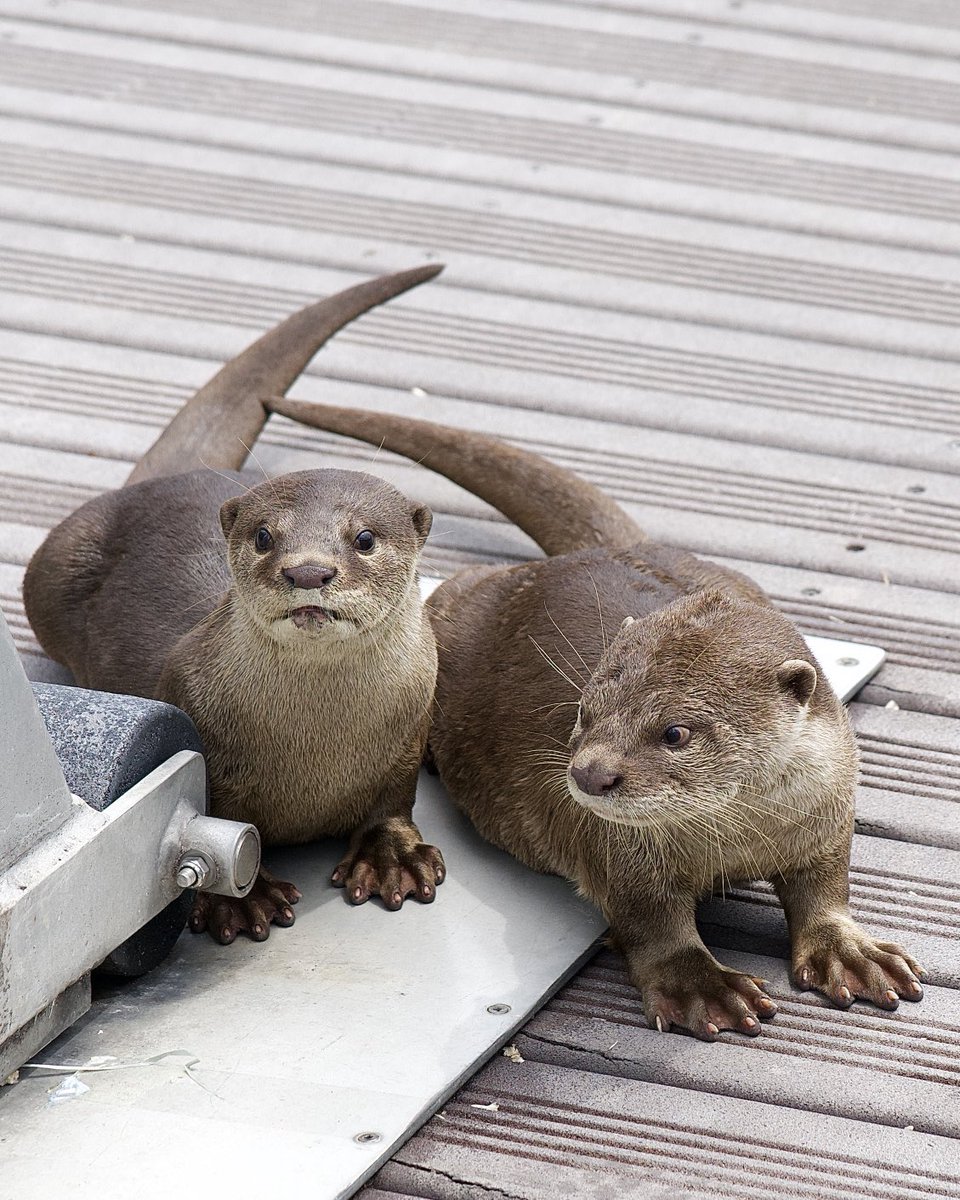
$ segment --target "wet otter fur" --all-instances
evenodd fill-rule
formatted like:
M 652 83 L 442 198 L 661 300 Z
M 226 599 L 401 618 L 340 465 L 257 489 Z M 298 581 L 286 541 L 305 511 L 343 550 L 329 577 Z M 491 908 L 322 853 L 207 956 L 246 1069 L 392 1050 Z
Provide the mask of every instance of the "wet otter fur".
M 817 988 L 842 1008 L 863 997 L 886 1009 L 922 996 L 919 965 L 896 944 L 875 941 L 858 927 L 848 911 L 848 873 L 858 759 L 846 713 L 797 630 L 744 575 L 655 543 L 606 495 L 547 460 L 481 435 L 383 413 L 361 412 L 277 398 L 270 409 L 310 425 L 372 442 L 421 462 L 493 504 L 552 556 L 517 566 L 468 568 L 438 588 L 429 605 L 441 651 L 430 748 L 446 787 L 484 836 L 536 869 L 564 874 L 606 914 L 653 1027 L 684 1028 L 709 1041 L 726 1029 L 753 1035 L 777 1010 L 760 980 L 722 966 L 702 943 L 693 918 L 698 897 L 742 879 L 770 879 L 785 909 L 791 935 L 793 977 L 800 988 Z
M 303 471 L 266 481 L 237 473 L 268 416 L 258 398 L 264 390 L 287 389 L 330 335 L 366 310 L 438 274 L 433 266 L 368 281 L 294 314 L 228 364 L 185 405 L 134 469 L 125 487 L 87 502 L 52 531 L 30 561 L 23 586 L 27 615 L 46 653 L 69 668 L 81 686 L 164 699 L 188 711 L 200 731 L 209 770 L 212 814 L 256 823 L 266 845 L 350 833 L 349 849 L 333 876 L 355 904 L 378 892 L 387 908 L 397 909 L 409 895 L 429 903 L 445 873 L 439 850 L 424 844 L 411 815 L 435 680 L 436 650 L 418 590 L 417 563 L 432 514 L 375 476 L 339 470 Z M 262 941 L 272 924 L 291 925 L 298 889 L 263 873 L 243 901 L 199 893 L 190 926 L 227 944 L 242 931 Z

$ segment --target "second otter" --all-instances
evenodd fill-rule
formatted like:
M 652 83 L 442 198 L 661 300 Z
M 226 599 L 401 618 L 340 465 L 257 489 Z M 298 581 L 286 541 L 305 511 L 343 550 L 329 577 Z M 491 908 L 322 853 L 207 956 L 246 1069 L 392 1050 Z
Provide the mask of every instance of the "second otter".
M 469 568 L 441 586 L 430 601 L 441 657 L 430 747 L 446 786 L 483 835 L 538 870 L 562 873 L 603 910 L 623 951 L 652 1026 L 681 1026 L 708 1040 L 727 1028 L 754 1035 L 777 1008 L 757 979 L 722 966 L 703 944 L 693 920 L 697 897 L 740 878 L 770 879 L 784 906 L 791 934 L 794 978 L 801 988 L 817 988 L 842 1008 L 862 996 L 887 1009 L 922 996 L 919 965 L 896 944 L 876 941 L 855 925 L 848 908 L 848 878 L 858 752 L 845 713 L 798 631 L 745 576 L 650 541 L 618 505 L 581 479 L 539 457 L 480 435 L 381 413 L 351 411 L 281 399 L 269 402 L 272 410 L 313 426 L 370 441 L 434 468 L 501 510 L 553 557 L 510 568 Z

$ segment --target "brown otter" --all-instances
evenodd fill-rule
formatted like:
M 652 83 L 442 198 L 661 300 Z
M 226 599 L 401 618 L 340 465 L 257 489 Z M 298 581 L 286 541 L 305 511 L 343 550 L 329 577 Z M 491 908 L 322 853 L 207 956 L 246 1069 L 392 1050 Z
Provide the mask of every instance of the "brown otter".
M 535 869 L 563 874 L 604 911 L 643 996 L 647 1020 L 661 1030 L 677 1025 L 709 1040 L 726 1028 L 754 1035 L 777 1008 L 757 979 L 721 966 L 702 942 L 693 921 L 696 898 L 740 878 L 770 879 L 784 906 L 791 934 L 794 979 L 801 988 L 817 988 L 843 1008 L 862 996 L 887 1009 L 922 996 L 919 965 L 895 944 L 874 941 L 853 922 L 848 909 L 848 876 L 858 752 L 844 711 L 798 631 L 746 576 L 650 541 L 619 506 L 590 485 L 543 459 L 481 435 L 389 415 L 277 399 L 268 407 L 306 424 L 373 442 L 430 466 L 497 507 L 554 557 L 509 568 L 471 568 L 441 586 L 430 601 L 441 659 L 430 746 L 445 785 L 482 834 Z
M 424 844 L 411 815 L 435 678 L 437 651 L 419 596 L 416 564 L 431 523 L 431 512 L 373 476 L 338 470 L 305 471 L 258 483 L 236 473 L 267 417 L 258 397 L 264 390 L 287 389 L 329 336 L 361 313 L 439 273 L 433 266 L 368 281 L 294 314 L 231 362 L 188 402 L 134 469 L 126 487 L 87 502 L 52 531 L 30 561 L 23 588 L 27 614 L 43 648 L 84 686 L 165 699 L 188 711 L 198 727 L 208 760 L 213 814 L 256 823 L 266 844 L 300 842 L 350 832 L 349 850 L 333 876 L 356 904 L 379 892 L 387 908 L 398 909 L 409 894 L 429 903 L 445 871 L 439 850 Z M 244 901 L 200 894 L 190 925 L 227 943 L 243 930 L 258 941 L 267 938 L 270 924 L 291 925 L 298 890 L 263 873 Z

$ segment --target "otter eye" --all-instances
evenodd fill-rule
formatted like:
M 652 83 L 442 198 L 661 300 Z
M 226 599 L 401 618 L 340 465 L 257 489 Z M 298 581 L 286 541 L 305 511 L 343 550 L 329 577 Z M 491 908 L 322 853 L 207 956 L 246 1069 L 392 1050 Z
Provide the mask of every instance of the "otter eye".
M 661 736 L 661 742 L 666 745 L 672 748 L 677 748 L 685 746 L 690 740 L 692 735 L 689 727 L 678 725 L 672 725 L 664 730 Z
M 359 553 L 368 554 L 374 549 L 376 542 L 374 534 L 369 530 L 362 530 L 356 536 L 353 543 L 355 548 Z
M 266 527 L 259 527 L 256 532 L 254 538 L 255 549 L 260 553 L 265 553 L 271 549 L 274 543 L 274 539 L 269 531 Z

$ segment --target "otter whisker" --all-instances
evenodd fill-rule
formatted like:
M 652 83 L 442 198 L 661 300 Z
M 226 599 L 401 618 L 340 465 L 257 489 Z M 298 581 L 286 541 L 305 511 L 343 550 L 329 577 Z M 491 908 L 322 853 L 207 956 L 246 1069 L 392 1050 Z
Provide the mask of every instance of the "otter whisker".
M 533 636 L 528 634 L 528 638 L 547 663 L 579 694 L 582 694 L 582 689 L 567 676 L 548 655 L 534 638 Z
M 561 739 L 554 737 L 551 735 L 543 734 L 550 740 L 554 742 L 559 746 L 565 749 L 567 748 L 567 743 Z
M 580 652 L 569 638 L 563 631 L 552 615 L 547 607 L 545 602 L 543 607 L 546 614 L 557 631 L 577 657 L 582 665 L 588 676 L 592 674 L 591 670 Z
M 718 862 L 720 870 L 721 884 L 721 898 L 725 900 L 727 891 L 732 891 L 733 885 L 733 881 L 726 872 L 724 868 L 725 862 L 719 828 L 718 828 L 715 819 L 713 825 L 713 830 L 717 845 Z
M 224 587 L 221 587 L 216 591 L 208 595 L 197 600 L 191 604 L 183 607 L 181 611 L 185 613 L 208 603 L 217 597 L 222 597 L 221 602 L 208 615 L 212 617 L 214 613 L 218 612 L 222 609 L 227 598 Z
M 384 436 L 377 447 L 371 460 L 371 465 L 375 465 L 378 460 L 380 455 L 383 450 L 385 441 L 385 436 Z
M 603 619 L 599 591 L 593 575 L 588 572 L 588 577 L 594 589 L 602 639 L 603 651 L 605 654 L 609 646 Z
M 238 487 L 242 486 L 240 481 L 212 466 L 205 462 L 202 456 L 198 455 L 198 459 L 203 467 Z M 244 487 L 241 495 L 245 496 L 252 492 L 257 485 L 249 485 Z
M 243 439 L 238 437 L 238 441 L 250 457 L 251 456 L 263 475 L 265 480 L 269 485 L 275 499 L 277 499 L 277 494 L 275 486 L 272 479 L 265 470 L 255 451 L 243 441 Z

